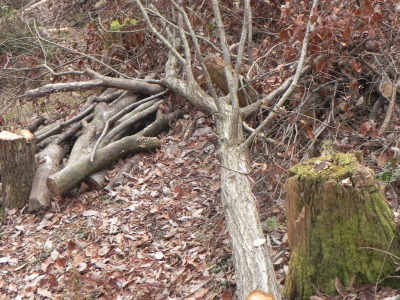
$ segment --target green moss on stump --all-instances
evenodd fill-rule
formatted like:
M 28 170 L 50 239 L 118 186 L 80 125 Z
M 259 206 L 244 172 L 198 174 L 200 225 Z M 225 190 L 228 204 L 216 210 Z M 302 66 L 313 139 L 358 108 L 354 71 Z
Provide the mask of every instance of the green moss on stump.
M 380 251 L 362 248 L 369 247 L 385 251 L 387 250 L 400 257 L 400 245 L 392 214 L 384 195 L 376 181 L 374 173 L 369 169 L 360 164 L 360 153 L 339 153 L 334 155 L 312 159 L 303 164 L 293 167 L 290 171 L 293 176 L 289 178 L 287 186 L 287 198 L 286 211 L 288 219 L 288 233 L 292 254 L 284 292 L 291 299 L 307 299 L 314 294 L 312 285 L 322 292 L 331 295 L 336 294 L 335 281 L 338 277 L 344 286 L 349 286 L 353 276 L 357 277 L 357 284 L 374 283 L 382 279 L 393 271 L 395 266 L 391 258 Z M 393 284 L 394 281 L 386 280 L 386 284 Z

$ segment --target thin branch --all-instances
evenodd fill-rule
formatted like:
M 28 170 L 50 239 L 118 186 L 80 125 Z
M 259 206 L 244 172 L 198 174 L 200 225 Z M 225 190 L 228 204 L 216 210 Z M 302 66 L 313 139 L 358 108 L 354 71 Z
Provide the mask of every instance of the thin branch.
M 253 33 L 253 24 L 252 20 L 253 16 L 252 17 L 252 12 L 251 7 L 248 11 L 249 16 L 248 27 L 248 49 L 249 63 L 252 63 L 253 61 L 253 37 L 252 39 Z
M 390 83 L 392 87 L 392 92 L 390 100 L 388 99 L 390 101 L 389 104 L 386 114 L 385 118 L 378 132 L 378 135 L 382 135 L 385 132 L 392 117 L 395 104 L 397 96 L 397 89 L 399 82 L 397 84 L 390 82 Z M 383 95 L 385 94 L 383 93 L 382 93 Z
M 191 56 L 191 52 L 188 40 L 187 39 L 183 29 L 183 18 L 182 14 L 178 14 L 178 24 L 179 29 L 178 29 L 181 41 L 183 44 L 183 46 L 185 54 L 185 60 L 186 62 L 184 66 L 185 67 L 188 78 L 191 82 L 195 82 L 194 77 L 191 68 L 191 60 L 192 60 Z
M 196 35 L 193 31 L 193 33 L 184 31 L 185 34 L 188 35 L 193 35 L 198 39 L 199 39 L 203 41 L 209 45 L 216 51 L 221 54 L 222 54 L 222 51 L 213 43 L 204 37 L 200 35 Z M 162 20 L 165 24 L 169 24 L 171 26 L 176 29 L 178 29 L 178 26 L 172 22 L 168 20 L 156 11 L 148 8 L 145 9 Z M 174 5 L 176 7 L 174 3 L 176 1 L 172 2 Z M 149 5 L 152 6 L 154 5 Z
M 204 58 L 201 52 L 200 46 L 198 41 L 197 36 L 194 31 L 191 23 L 185 10 L 180 6 L 173 0 L 171 0 L 172 3 L 175 7 L 182 15 L 184 19 L 185 23 L 188 28 L 193 42 L 195 47 L 195 52 L 199 61 L 201 67 L 205 73 L 205 76 L 207 87 L 215 101 L 218 108 L 219 103 L 217 94 L 212 82 L 210 75 L 207 70 L 207 69 L 205 65 Z
M 44 59 L 44 63 L 47 64 L 47 56 L 48 56 L 44 46 L 40 39 L 37 37 L 41 36 L 39 34 L 39 32 L 37 28 L 36 21 L 34 18 L 33 23 L 35 30 L 35 34 L 34 34 L 37 38 L 39 45 L 42 50 Z M 32 34 L 33 34 L 31 29 L 28 23 L 26 22 L 27 27 L 28 27 Z
M 242 63 L 247 37 L 248 39 L 248 33 L 250 14 L 251 8 L 250 4 L 250 0 L 244 0 L 244 19 L 242 28 L 241 39 L 240 37 L 237 59 L 234 72 L 233 73 L 233 80 L 236 85 L 235 90 L 238 90 L 239 74 Z M 236 91 L 235 91 L 232 100 L 233 98 L 232 105 L 233 103 L 232 110 L 231 135 L 235 140 L 239 136 L 238 132 L 240 124 L 240 109 L 238 96 Z
M 140 0 L 135 0 L 139 8 L 142 13 L 145 20 L 151 31 L 168 49 L 178 60 L 182 65 L 185 65 L 185 60 L 177 51 L 165 37 L 155 28 L 150 19 L 145 8 L 143 6 Z
M 252 64 L 249 69 L 247 73 L 246 78 L 248 80 L 250 80 L 250 77 L 252 69 L 255 67 L 259 60 L 260 60 L 267 57 L 271 54 L 274 49 L 283 44 L 284 43 L 279 43 L 270 48 L 267 53 L 260 57 L 255 61 Z M 249 46 L 250 48 L 250 45 Z
M 46 39 L 44 38 L 37 32 L 37 38 L 41 41 L 51 44 L 63 49 L 82 56 L 102 65 L 108 69 L 114 72 L 124 78 L 132 78 L 128 76 L 122 73 L 121 73 L 107 64 L 95 58 L 94 57 L 78 51 L 62 45 Z
M 274 110 L 279 110 L 289 97 L 297 86 L 299 80 L 302 72 L 303 66 L 305 62 L 307 51 L 309 39 L 309 34 L 312 28 L 311 18 L 318 5 L 318 0 L 314 0 L 312 6 L 307 24 L 305 35 L 303 40 L 300 58 L 296 70 L 293 80 L 289 87 L 278 102 L 274 107 Z M 272 111 L 266 118 L 255 130 L 246 140 L 242 145 L 242 147 L 249 147 L 258 133 L 274 119 L 277 114 Z
M 54 76 L 58 76 L 75 75 L 84 75 L 84 72 L 82 71 L 74 71 L 64 72 L 60 72 L 58 73 L 51 69 L 48 65 L 44 64 L 41 65 L 46 69 Z
M 233 71 L 232 65 L 230 59 L 230 55 L 224 28 L 221 15 L 219 8 L 219 0 L 212 0 L 212 3 L 216 22 L 216 26 L 219 37 L 222 50 L 223 57 L 225 69 L 226 78 L 228 83 L 229 91 L 232 96 L 236 94 L 236 92 L 238 85 L 238 81 L 234 82 L 233 78 L 232 69 Z
M 270 106 L 270 103 L 279 96 L 283 94 L 290 86 L 294 78 L 294 75 L 285 80 L 281 85 L 266 96 L 256 102 L 242 108 L 241 109 L 242 118 L 244 119 L 245 118 L 256 110 L 261 106 L 266 107 Z M 305 66 L 301 72 L 301 76 L 306 73 L 310 70 L 310 66 Z
M 213 9 L 215 18 L 217 31 L 219 36 L 220 43 L 222 48 L 224 64 L 224 69 L 229 92 L 228 96 L 231 101 L 231 103 L 233 110 L 230 127 L 230 136 L 233 140 L 237 140 L 238 136 L 239 128 L 239 102 L 237 94 L 238 84 L 238 80 L 235 80 L 236 77 L 238 79 L 236 72 L 236 67 L 233 75 L 232 72 L 232 65 L 230 59 L 230 55 L 224 28 L 221 15 L 219 8 L 219 1 L 215 0 L 212 0 Z
M 244 54 L 244 50 L 246 45 L 246 43 L 248 36 L 248 32 L 251 7 L 250 4 L 250 0 L 244 0 L 244 21 L 243 21 L 241 37 L 239 43 L 238 56 L 237 54 L 235 69 L 233 75 L 233 79 L 236 83 L 239 79 L 239 74 Z

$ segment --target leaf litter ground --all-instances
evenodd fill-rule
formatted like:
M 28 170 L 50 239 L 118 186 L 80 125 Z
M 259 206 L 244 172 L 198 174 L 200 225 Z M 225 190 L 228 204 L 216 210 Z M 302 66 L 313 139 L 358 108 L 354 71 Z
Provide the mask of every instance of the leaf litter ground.
M 229 238 L 219 200 L 220 179 L 219 174 L 219 164 L 216 151 L 217 143 L 212 119 L 198 111 L 178 121 L 173 130 L 162 138 L 162 147 L 156 152 L 139 154 L 139 162 L 126 177 L 126 183 L 117 187 L 112 191 L 88 191 L 84 183 L 74 193 L 58 201 L 58 208 L 38 215 L 27 214 L 22 211 L 9 211 L 3 222 L 0 243 L 0 299 L 197 299 L 233 299 L 234 289 L 234 277 Z M 284 202 L 271 200 L 271 193 L 265 192 L 274 189 L 266 187 L 262 192 L 257 191 L 261 218 L 271 249 L 271 254 L 279 283 L 283 284 L 289 256 L 282 206 Z M 374 299 L 371 285 L 357 291 L 359 299 Z M 108 172 L 111 179 L 122 167 L 125 161 L 121 161 Z M 381 290 L 379 299 L 397 294 L 392 290 Z M 316 299 L 334 299 L 320 294 Z M 263 164 L 254 164 L 255 168 L 263 169 Z
M 219 203 L 219 164 L 216 155 L 216 142 L 211 121 L 199 112 L 194 120 L 188 117 L 179 121 L 173 133 L 162 138 L 162 148 L 156 152 L 140 154 L 140 161 L 134 173 L 127 174 L 127 183 L 108 193 L 104 191 L 85 192 L 85 184 L 73 195 L 58 202 L 59 210 L 48 211 L 42 215 L 25 214 L 18 211 L 10 211 L 3 222 L 0 245 L 0 299 L 179 299 L 184 296 L 188 299 L 215 299 L 231 286 L 233 279 L 229 240 Z

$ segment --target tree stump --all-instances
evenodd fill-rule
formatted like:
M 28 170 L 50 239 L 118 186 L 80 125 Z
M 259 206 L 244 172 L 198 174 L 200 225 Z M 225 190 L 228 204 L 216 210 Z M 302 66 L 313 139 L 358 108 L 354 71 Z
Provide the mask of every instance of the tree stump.
M 394 262 L 387 251 L 397 256 L 400 255 L 399 239 L 394 222 L 393 214 L 387 203 L 384 194 L 377 183 L 373 171 L 361 165 L 361 153 L 341 153 L 312 159 L 291 169 L 292 177 L 288 179 L 286 212 L 288 225 L 288 237 L 291 250 L 291 257 L 284 292 L 289 299 L 308 299 L 315 293 L 314 289 L 329 295 L 336 294 L 335 282 L 347 286 L 356 279 L 356 286 L 366 283 L 374 283 L 386 278 L 386 283 L 390 285 L 394 283 L 387 277 L 395 268 Z
M 28 202 L 33 180 L 35 173 L 35 155 L 36 149 L 34 136 L 27 130 L 20 130 L 20 133 L 14 133 L 7 131 L 2 131 L 0 134 L 0 169 L 2 177 L 2 202 L 1 212 L 4 212 L 4 208 L 20 208 L 27 204 Z

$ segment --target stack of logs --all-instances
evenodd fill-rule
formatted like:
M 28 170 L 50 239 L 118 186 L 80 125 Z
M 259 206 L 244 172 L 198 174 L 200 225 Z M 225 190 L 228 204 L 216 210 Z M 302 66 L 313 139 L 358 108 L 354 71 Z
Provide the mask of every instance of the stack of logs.
M 114 88 L 108 88 L 98 97 L 90 97 L 81 113 L 63 122 L 56 122 L 40 127 L 45 121 L 43 117 L 29 127 L 30 130 L 22 130 L 13 132 L 7 131 L 0 132 L 0 166 L 2 186 L 2 208 L 20 208 L 27 204 L 29 211 L 33 211 L 51 206 L 51 198 L 56 199 L 84 180 L 91 187 L 97 189 L 104 187 L 106 171 L 105 167 L 121 158 L 133 153 L 151 150 L 160 147 L 160 142 L 156 137 L 159 133 L 168 128 L 170 123 L 181 116 L 180 109 L 165 115 L 161 108 L 166 91 L 161 85 L 139 82 L 148 89 L 142 89 L 141 93 Z M 29 91 L 26 95 L 31 98 L 54 92 L 54 87 L 60 85 L 48 85 L 41 88 Z M 109 183 L 108 188 L 112 188 L 114 181 Z M 64 159 L 68 155 L 68 160 Z M 33 136 L 30 131 L 34 132 Z

